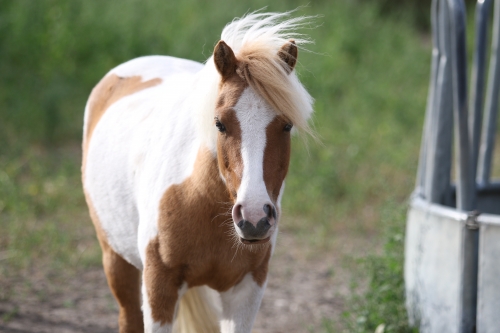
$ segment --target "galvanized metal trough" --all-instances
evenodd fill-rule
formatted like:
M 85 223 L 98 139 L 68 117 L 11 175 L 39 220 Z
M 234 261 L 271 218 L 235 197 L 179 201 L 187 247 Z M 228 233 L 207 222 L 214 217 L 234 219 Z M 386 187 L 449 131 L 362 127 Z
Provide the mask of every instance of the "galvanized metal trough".
M 493 16 L 491 13 L 493 0 L 478 0 L 476 5 L 475 42 L 470 87 L 470 100 L 467 96 L 466 14 L 463 0 L 433 0 L 431 13 L 433 34 L 432 67 L 430 85 L 417 179 L 417 185 L 411 200 L 407 222 L 405 252 L 405 271 L 406 303 L 411 324 L 418 327 L 422 333 L 445 333 L 449 332 L 472 333 L 500 332 L 500 183 L 490 180 L 496 131 L 500 82 L 500 0 L 495 0 Z M 486 83 L 486 55 L 489 47 L 491 52 Z M 492 30 L 491 47 L 488 42 L 488 32 Z M 490 17 L 493 17 L 493 27 L 489 28 Z M 456 176 L 452 179 L 452 169 Z

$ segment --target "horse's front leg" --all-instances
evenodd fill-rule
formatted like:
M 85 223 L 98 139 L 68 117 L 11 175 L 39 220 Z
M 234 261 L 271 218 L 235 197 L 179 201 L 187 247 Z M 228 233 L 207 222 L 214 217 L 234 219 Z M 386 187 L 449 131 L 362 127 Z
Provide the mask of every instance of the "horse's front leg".
M 223 309 L 223 313 L 221 323 L 221 333 L 250 333 L 263 296 L 266 285 L 265 281 L 259 285 L 255 280 L 253 274 L 248 273 L 240 283 L 225 292 L 221 293 L 221 297 Z
M 173 323 L 178 306 L 179 300 L 186 289 L 179 274 L 178 270 L 170 268 L 161 260 L 158 244 L 155 244 L 153 240 L 147 247 L 145 265 L 143 275 L 142 289 L 143 303 L 143 312 L 145 333 L 173 333 Z

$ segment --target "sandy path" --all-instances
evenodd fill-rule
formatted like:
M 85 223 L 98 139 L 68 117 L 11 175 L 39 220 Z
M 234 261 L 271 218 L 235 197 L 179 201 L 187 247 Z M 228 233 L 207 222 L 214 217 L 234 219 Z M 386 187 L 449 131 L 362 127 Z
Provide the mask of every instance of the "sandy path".
M 272 260 L 270 276 L 264 299 L 255 324 L 255 332 L 261 333 L 296 332 L 322 332 L 322 318 L 329 318 L 336 323 L 337 328 L 341 328 L 340 317 L 345 308 L 349 293 L 349 284 L 353 277 L 349 265 L 353 257 L 363 256 L 374 245 L 361 237 L 337 237 L 343 241 L 331 240 L 335 243 L 327 253 L 312 253 L 292 235 L 281 233 L 276 251 Z M 0 289 L 6 288 L 0 294 L 0 332 L 19 333 L 23 332 L 48 333 L 84 333 L 117 332 L 117 306 L 107 286 L 103 272 L 100 268 L 93 268 L 55 283 L 46 278 L 37 279 L 35 273 L 26 281 L 0 280 Z

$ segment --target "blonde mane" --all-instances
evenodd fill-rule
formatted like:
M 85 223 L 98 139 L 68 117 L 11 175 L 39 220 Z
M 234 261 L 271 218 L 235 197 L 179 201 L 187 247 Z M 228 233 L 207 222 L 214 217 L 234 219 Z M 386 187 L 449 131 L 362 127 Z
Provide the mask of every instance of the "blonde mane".
M 311 42 L 304 35 L 296 32 L 296 30 L 309 24 L 311 17 L 301 17 L 289 18 L 292 12 L 278 13 L 267 13 L 253 12 L 226 25 L 222 32 L 221 39 L 231 47 L 237 59 L 243 64 L 244 72 L 240 73 L 251 87 L 272 106 L 274 110 L 291 121 L 297 131 L 314 135 L 307 122 L 313 111 L 313 99 L 303 86 L 296 75 L 295 70 L 290 73 L 286 70 L 287 66 L 278 54 L 281 48 L 292 40 L 300 46 Z M 213 138 L 214 133 L 213 118 L 213 113 L 220 77 L 215 68 L 213 58 L 212 56 L 207 60 L 204 70 L 205 84 L 203 103 L 199 109 L 203 114 L 203 132 Z

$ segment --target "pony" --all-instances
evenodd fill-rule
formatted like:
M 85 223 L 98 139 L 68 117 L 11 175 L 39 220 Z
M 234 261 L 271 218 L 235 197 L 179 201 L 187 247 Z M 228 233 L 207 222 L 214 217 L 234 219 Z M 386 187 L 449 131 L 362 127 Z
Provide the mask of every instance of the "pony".
M 285 178 L 288 172 L 291 149 L 291 132 L 312 133 L 308 121 L 313 110 L 313 100 L 296 76 L 295 69 L 299 45 L 309 41 L 293 31 L 307 23 L 307 17 L 292 18 L 289 13 L 271 13 L 253 12 L 226 25 L 212 54 L 205 64 L 167 56 L 145 56 L 123 63 L 107 73 L 92 91 L 85 108 L 83 144 L 82 177 L 85 197 L 102 251 L 103 265 L 108 284 L 119 305 L 119 332 L 250 332 L 265 290 L 269 263 L 276 241 Z

